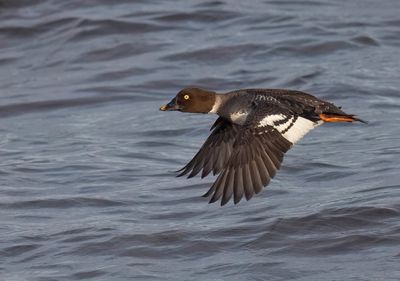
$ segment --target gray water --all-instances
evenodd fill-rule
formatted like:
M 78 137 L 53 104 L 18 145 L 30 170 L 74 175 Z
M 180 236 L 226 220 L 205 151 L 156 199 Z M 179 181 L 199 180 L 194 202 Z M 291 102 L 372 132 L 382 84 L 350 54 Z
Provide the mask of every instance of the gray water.
M 400 115 L 400 1 L 345 0 L 257 1 L 124 1 L 2 0 L 0 8 L 0 281 L 99 280 L 400 280 Z M 214 178 L 175 178 L 173 172 L 188 162 L 206 138 L 215 116 L 158 111 L 159 105 L 166 104 L 182 87 L 197 86 L 219 91 L 259 87 L 300 89 L 333 102 L 348 112 L 367 120 L 369 124 L 327 124 L 313 131 L 287 153 L 282 168 L 268 187 L 250 201 L 234 205 L 209 204 L 201 196 L 212 184 Z

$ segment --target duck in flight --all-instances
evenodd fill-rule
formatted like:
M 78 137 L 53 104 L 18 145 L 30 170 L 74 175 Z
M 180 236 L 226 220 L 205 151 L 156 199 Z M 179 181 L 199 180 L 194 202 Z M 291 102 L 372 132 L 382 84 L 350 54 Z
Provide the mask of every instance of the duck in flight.
M 278 89 L 242 89 L 222 94 L 198 88 L 184 88 L 167 104 L 160 107 L 160 111 L 178 111 L 196 113 L 213 113 L 219 116 L 211 128 L 212 132 L 198 152 L 189 163 L 180 170 L 178 176 L 188 175 L 188 179 L 200 173 L 202 178 L 210 174 L 219 175 L 211 187 L 203 196 L 210 197 L 210 204 L 221 199 L 221 205 L 225 205 L 232 197 L 236 205 L 244 196 L 248 201 L 255 194 L 259 193 L 263 187 L 267 185 L 279 169 L 285 153 L 308 132 L 326 122 L 366 122 L 342 111 L 341 108 L 301 91 Z

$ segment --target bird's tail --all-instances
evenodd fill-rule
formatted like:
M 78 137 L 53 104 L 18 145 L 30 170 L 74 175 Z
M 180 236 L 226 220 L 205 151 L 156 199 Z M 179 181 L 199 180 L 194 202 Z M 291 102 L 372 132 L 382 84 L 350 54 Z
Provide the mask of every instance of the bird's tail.
M 367 124 L 367 122 L 358 118 L 357 119 L 354 115 L 344 114 L 336 114 L 322 113 L 318 115 L 320 119 L 325 122 L 354 122 L 356 121 L 361 122 Z

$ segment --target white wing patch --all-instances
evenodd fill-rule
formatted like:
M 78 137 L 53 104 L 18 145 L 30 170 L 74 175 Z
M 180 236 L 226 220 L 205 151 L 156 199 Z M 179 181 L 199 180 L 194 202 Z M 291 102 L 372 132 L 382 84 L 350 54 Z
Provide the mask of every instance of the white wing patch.
M 302 117 L 288 116 L 281 114 L 277 114 L 275 115 L 270 115 L 261 120 L 259 124 L 260 127 L 266 126 L 268 125 L 273 127 L 281 133 L 283 137 L 284 137 L 293 144 L 300 140 L 303 136 L 311 130 L 321 125 L 323 121 L 314 122 Z
M 274 115 L 269 115 L 262 119 L 259 124 L 259 127 L 265 126 L 269 125 L 270 126 L 276 127 L 275 123 L 283 120 L 287 118 L 288 117 L 282 114 L 276 114 Z
M 289 130 L 282 135 L 288 140 L 294 144 L 298 141 L 306 134 L 311 130 L 319 126 L 324 122 L 322 121 L 314 122 L 302 117 L 298 117 L 297 119 Z

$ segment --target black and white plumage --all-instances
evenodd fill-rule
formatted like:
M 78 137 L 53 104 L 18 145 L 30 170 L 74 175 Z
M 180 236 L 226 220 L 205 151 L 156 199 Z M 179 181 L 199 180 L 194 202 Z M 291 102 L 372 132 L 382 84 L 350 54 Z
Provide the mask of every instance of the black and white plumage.
M 255 194 L 259 193 L 270 181 L 279 169 L 285 153 L 309 131 L 325 122 L 343 122 L 362 121 L 352 116 L 347 114 L 331 103 L 323 101 L 304 92 L 278 89 L 247 89 L 230 92 L 226 94 L 220 94 L 196 88 L 188 88 L 183 90 L 167 105 L 159 109 L 164 110 L 176 110 L 188 112 L 207 113 L 217 113 L 219 117 L 211 128 L 212 132 L 198 152 L 188 164 L 179 171 L 179 176 L 187 175 L 192 177 L 200 173 L 202 178 L 211 173 L 219 174 L 215 182 L 204 196 L 211 196 L 210 203 L 215 202 L 221 199 L 221 205 L 226 204 L 233 196 L 234 204 L 238 203 L 244 196 L 248 200 Z

